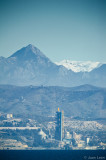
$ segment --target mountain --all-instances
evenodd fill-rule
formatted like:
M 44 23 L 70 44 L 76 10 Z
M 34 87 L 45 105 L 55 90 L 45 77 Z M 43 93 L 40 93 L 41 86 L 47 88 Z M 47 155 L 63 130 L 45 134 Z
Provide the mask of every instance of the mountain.
M 62 60 L 64 61 L 56 62 L 57 65 L 61 65 L 65 67 L 69 70 L 71 69 L 72 71 L 77 72 L 89 72 L 96 68 L 100 67 L 100 66 L 103 64 L 99 62 L 85 61 L 76 61 L 66 60 Z
M 0 85 L 0 112 L 3 113 L 14 113 L 12 114 L 16 116 L 16 115 L 30 117 L 36 116 L 43 117 L 54 116 L 56 111 L 59 106 L 60 110 L 64 110 L 64 113 L 65 117 L 73 117 L 73 118 L 77 117 L 87 119 L 106 118 L 106 88 L 102 88 L 89 85 L 84 85 L 76 87 L 62 87 L 50 86 L 46 87 L 42 86 L 29 86 L 23 87 L 7 85 Z
M 106 64 L 101 65 L 99 68 L 96 68 L 90 72 L 89 72 L 88 76 L 88 80 L 90 84 L 95 85 L 99 86 L 97 85 L 100 84 L 101 84 L 102 88 L 104 86 L 106 86 Z M 89 80 L 90 78 L 90 82 Z
M 41 85 L 46 86 L 58 86 L 73 87 L 75 86 L 87 84 L 94 85 L 102 87 L 106 87 L 106 64 L 101 65 L 97 62 L 96 64 L 92 64 L 90 68 L 90 69 L 94 67 L 92 66 L 97 66 L 99 67 L 92 70 L 93 71 L 85 72 L 75 72 L 61 65 L 57 65 L 54 63 L 48 58 L 37 48 L 30 44 L 30 45 L 27 46 L 19 50 L 13 54 L 9 57 L 8 58 L 0 57 L 0 84 L 7 84 L 20 86 L 24 86 L 33 85 L 37 86 Z
M 61 74 L 60 77 L 58 76 L 62 68 L 62 72 L 67 72 L 67 69 L 63 68 L 65 67 L 60 67 L 53 63 L 37 48 L 30 44 L 30 45 L 27 46 L 19 50 L 11 56 L 7 58 L 1 57 L 0 60 L 0 83 L 2 84 L 6 84 L 25 85 L 52 85 L 52 79 L 54 84 L 55 84 L 55 78 L 62 80 L 61 79 Z

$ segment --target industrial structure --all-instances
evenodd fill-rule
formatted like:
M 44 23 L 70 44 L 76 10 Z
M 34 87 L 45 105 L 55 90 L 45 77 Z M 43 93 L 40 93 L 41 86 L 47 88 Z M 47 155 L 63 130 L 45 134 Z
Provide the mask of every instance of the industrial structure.
M 63 140 L 64 136 L 64 112 L 62 111 L 61 113 L 58 107 L 58 111 L 56 113 L 56 124 L 55 135 L 55 139 L 61 141 Z

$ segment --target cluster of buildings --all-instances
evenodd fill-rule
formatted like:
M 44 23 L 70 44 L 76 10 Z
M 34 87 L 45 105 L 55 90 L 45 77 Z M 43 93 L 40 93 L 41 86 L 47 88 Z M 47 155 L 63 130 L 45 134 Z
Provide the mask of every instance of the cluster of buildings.
M 59 110 L 59 107 L 58 110 L 56 113 L 56 117 L 55 132 L 55 141 L 56 139 L 59 143 L 59 147 L 61 148 L 68 149 L 105 149 L 106 147 L 105 145 L 101 145 L 101 144 L 98 146 L 94 146 L 92 145 L 91 147 L 90 142 L 91 141 L 90 137 L 84 136 L 81 134 L 77 134 L 76 132 L 72 131 L 71 132 L 67 131 L 64 127 L 64 112 Z
M 15 119 L 13 118 L 13 114 L 7 114 L 6 117 L 7 119 L 2 121 L 2 123 L 5 125 L 1 127 L 0 131 L 1 130 L 5 129 L 6 131 L 10 129 L 10 134 L 11 135 L 12 135 L 11 133 L 15 133 L 13 134 L 17 136 L 17 132 L 18 130 L 18 134 L 22 137 L 26 136 L 25 137 L 29 143 L 28 146 L 26 142 L 22 145 L 20 145 L 24 149 L 26 144 L 27 148 L 31 149 L 29 148 L 31 147 L 32 149 L 37 147 L 53 149 L 76 149 L 106 149 L 106 143 L 105 143 L 101 141 L 97 144 L 95 145 L 93 142 L 92 137 L 89 136 L 81 133 L 76 133 L 75 131 L 71 130 L 70 130 L 64 126 L 64 111 L 60 111 L 59 107 L 58 110 L 56 113 L 55 118 L 55 122 L 50 122 L 54 124 L 52 130 L 48 127 L 46 127 L 44 128 L 43 124 L 36 124 L 35 120 L 29 119 L 29 121 L 24 123 L 21 119 Z M 13 146 L 13 143 L 9 143 L 10 142 L 8 138 L 8 144 L 8 145 Z M 16 148 L 20 147 L 19 146 L 18 140 L 17 143 Z M 4 142 L 7 146 L 7 141 L 4 140 Z M 27 134 L 24 135 L 24 131 L 26 132 L 27 130 Z M 2 138 L 0 141 L 3 141 Z M 90 143 L 90 142 L 92 142 L 91 146 Z M 10 136 L 10 137 L 11 139 L 12 137 Z M 5 146 L 4 144 L 3 148 Z M 52 126 L 51 124 L 50 126 Z M 21 131 L 22 129 L 23 131 Z M 34 134 L 34 138 L 33 136 Z M 32 140 L 31 138 L 32 136 Z M 2 132 L 1 133 L 2 135 Z

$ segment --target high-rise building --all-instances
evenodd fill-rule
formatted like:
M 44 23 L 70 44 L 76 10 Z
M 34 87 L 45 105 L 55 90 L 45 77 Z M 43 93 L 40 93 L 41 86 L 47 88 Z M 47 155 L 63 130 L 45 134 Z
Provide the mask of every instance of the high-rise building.
M 61 113 L 58 107 L 58 111 L 56 113 L 56 124 L 55 135 L 55 139 L 61 141 L 63 140 L 64 136 L 64 112 L 62 111 Z

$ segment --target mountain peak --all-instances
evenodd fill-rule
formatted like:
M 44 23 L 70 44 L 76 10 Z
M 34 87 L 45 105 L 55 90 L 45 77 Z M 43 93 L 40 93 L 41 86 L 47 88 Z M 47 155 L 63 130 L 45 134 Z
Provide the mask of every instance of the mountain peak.
M 31 44 L 30 44 L 25 47 L 23 48 L 28 49 L 33 51 L 37 50 L 35 51 L 39 50 L 40 51 L 38 48 Z
M 25 47 L 36 47 L 34 45 L 30 44 Z
M 20 59 L 18 60 L 23 60 L 30 59 L 28 60 L 32 59 L 35 59 L 37 57 L 47 58 L 48 59 L 38 48 L 31 44 L 27 45 L 27 46 L 22 48 L 9 57 L 9 58 L 14 57 Z

